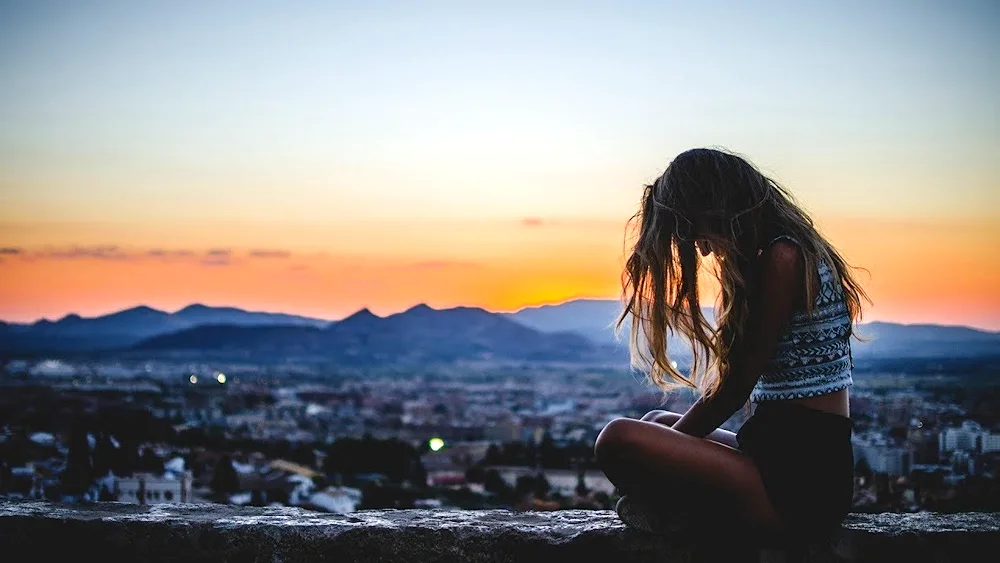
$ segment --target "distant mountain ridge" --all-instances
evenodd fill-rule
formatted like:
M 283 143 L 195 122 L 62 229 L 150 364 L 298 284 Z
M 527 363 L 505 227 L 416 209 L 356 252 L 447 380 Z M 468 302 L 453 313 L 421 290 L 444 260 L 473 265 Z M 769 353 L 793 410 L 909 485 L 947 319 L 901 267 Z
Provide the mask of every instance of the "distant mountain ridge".
M 477 308 L 465 307 L 437 310 L 425 305 L 418 305 L 400 313 L 379 318 L 366 309 L 321 328 L 310 326 L 245 327 L 209 325 L 151 338 L 138 343 L 133 349 L 138 352 L 169 351 L 174 354 L 223 354 L 265 361 L 273 358 L 334 361 L 346 365 L 447 363 L 465 360 L 552 361 L 574 362 L 600 360 L 602 347 L 577 334 L 569 333 L 542 333 L 499 315 Z
M 967 327 L 929 324 L 905 324 L 886 322 L 861 323 L 856 329 L 857 335 L 866 340 L 853 340 L 851 345 L 857 358 L 883 357 L 906 358 L 958 357 L 995 356 L 1000 355 L 1000 333 Z M 506 314 L 512 319 L 542 331 L 574 331 L 599 344 L 613 342 L 614 334 L 609 325 L 614 322 L 621 308 L 619 300 L 581 299 L 560 304 L 524 308 L 516 312 Z M 690 357 L 690 349 L 682 339 L 675 337 L 668 342 L 668 349 L 679 351 L 678 357 Z M 703 308 L 702 313 L 710 320 L 714 319 L 713 308 Z M 622 338 L 627 339 L 627 325 Z
M 318 327 L 328 325 L 329 321 L 301 316 L 267 312 L 247 311 L 232 307 L 212 307 L 201 304 L 193 304 L 172 313 L 145 306 L 139 306 L 97 317 L 85 318 L 75 314 L 69 314 L 56 321 L 45 319 L 29 324 L 6 323 L 0 326 L 0 351 L 14 351 L 27 352 L 44 351 L 67 352 L 117 348 L 130 346 L 146 338 L 210 324 L 241 326 L 262 326 L 285 325 Z
M 225 359 L 331 361 L 347 364 L 453 362 L 463 360 L 562 361 L 571 362 L 599 360 L 603 354 L 601 346 L 573 333 L 542 333 L 500 315 L 476 308 L 466 307 L 438 310 L 425 305 L 418 305 L 400 313 L 380 318 L 365 308 L 340 321 L 330 321 L 279 314 L 248 312 L 232 308 L 214 308 L 198 305 L 170 314 L 146 307 L 139 307 L 97 318 L 83 319 L 73 314 L 55 322 L 43 321 L 29 325 L 0 328 L 0 351 L 10 353 L 50 352 L 54 353 L 99 352 L 133 356 L 138 355 Z
M 578 299 L 559 304 L 523 308 L 516 312 L 506 314 L 509 318 L 542 332 L 576 332 L 599 344 L 615 343 L 615 325 L 622 311 L 622 304 L 617 300 L 591 299 Z M 691 357 L 689 346 L 678 335 L 668 337 L 668 350 L 680 357 Z M 631 323 L 627 318 L 622 326 L 618 347 L 627 347 Z M 710 307 L 702 307 L 702 313 L 710 322 L 714 322 L 714 309 Z
M 90 319 L 70 314 L 56 321 L 44 320 L 31 324 L 0 323 L 0 354 L 63 354 L 104 352 L 250 358 L 295 358 L 353 363 L 443 361 L 492 358 L 529 361 L 622 361 L 626 358 L 628 326 L 621 341 L 616 341 L 612 327 L 621 307 L 617 300 L 589 299 L 522 309 L 514 313 L 493 313 L 469 306 L 438 310 L 422 304 L 382 318 L 363 308 L 340 321 L 195 304 L 172 313 L 141 306 Z M 858 333 L 870 341 L 852 342 L 856 358 L 971 358 L 1000 355 L 1000 333 L 963 327 L 872 322 L 858 326 Z M 689 347 L 675 335 L 667 345 L 675 359 L 682 360 L 690 357 Z M 702 310 L 710 320 L 714 316 L 710 308 Z

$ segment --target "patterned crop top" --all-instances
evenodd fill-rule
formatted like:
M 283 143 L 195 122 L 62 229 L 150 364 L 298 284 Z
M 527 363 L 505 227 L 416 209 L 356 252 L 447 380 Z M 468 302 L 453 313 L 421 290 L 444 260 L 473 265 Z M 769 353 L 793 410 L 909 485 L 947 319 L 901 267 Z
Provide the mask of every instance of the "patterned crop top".
M 751 402 L 804 398 L 828 394 L 847 388 L 853 384 L 853 362 L 850 345 L 851 321 L 839 280 L 825 261 L 820 261 L 818 265 L 819 289 L 814 302 L 814 309 L 811 315 L 802 308 L 795 311 L 789 324 L 781 336 L 773 359 L 769 362 L 750 395 Z M 771 243 L 783 239 L 799 244 L 789 236 L 780 236 Z

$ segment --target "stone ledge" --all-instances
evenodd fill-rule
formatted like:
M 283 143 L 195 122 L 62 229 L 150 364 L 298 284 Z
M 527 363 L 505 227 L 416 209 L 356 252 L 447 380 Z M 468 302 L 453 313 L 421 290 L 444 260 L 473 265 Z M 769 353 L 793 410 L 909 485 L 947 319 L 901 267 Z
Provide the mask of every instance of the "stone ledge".
M 995 561 L 1000 548 L 1000 513 L 933 514 L 853 514 L 828 545 L 815 545 L 795 552 L 767 550 L 722 551 L 719 546 L 728 547 L 723 530 L 715 546 L 701 546 L 683 537 L 653 536 L 625 528 L 613 512 L 575 510 L 548 512 L 396 510 L 363 511 L 345 515 L 315 513 L 295 508 L 244 508 L 222 505 L 136 505 L 109 503 L 85 506 L 46 503 L 0 501 L 0 553 L 6 562 L 95 558 L 103 563 L 188 561 L 245 562 L 379 561 L 384 562 L 515 562 L 598 561 L 685 562 L 706 560 L 852 562 L 884 561 L 929 562 Z

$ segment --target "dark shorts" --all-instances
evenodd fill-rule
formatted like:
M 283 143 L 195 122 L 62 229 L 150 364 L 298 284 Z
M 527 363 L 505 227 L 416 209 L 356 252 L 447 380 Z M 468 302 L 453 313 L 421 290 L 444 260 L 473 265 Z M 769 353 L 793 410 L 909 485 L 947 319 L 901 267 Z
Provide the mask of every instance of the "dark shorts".
M 826 533 L 836 527 L 852 508 L 854 463 L 851 439 L 853 424 L 850 418 L 824 412 L 792 403 L 772 401 L 760 403 L 750 418 L 739 430 L 737 438 L 741 450 L 752 458 L 760 473 L 769 497 L 788 529 L 795 533 L 807 535 Z

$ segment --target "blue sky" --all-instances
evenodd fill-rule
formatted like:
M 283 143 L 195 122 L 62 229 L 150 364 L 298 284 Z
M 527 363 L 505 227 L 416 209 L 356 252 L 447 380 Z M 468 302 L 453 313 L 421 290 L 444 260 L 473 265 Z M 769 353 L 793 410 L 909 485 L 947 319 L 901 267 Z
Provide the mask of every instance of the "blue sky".
M 0 257 L 0 318 L 28 319 L 74 311 L 95 313 L 139 303 L 170 308 L 198 301 L 334 316 L 368 305 L 387 313 L 423 301 L 507 309 L 579 296 L 615 296 L 618 286 L 624 220 L 636 209 L 642 184 L 654 180 L 676 153 L 693 146 L 723 146 L 747 156 L 793 192 L 850 260 L 871 270 L 871 289 L 880 318 L 941 321 L 1000 327 L 1000 223 L 1000 40 L 1000 4 L 994 1 L 770 2 L 69 2 L 0 2 L 0 247 L 11 251 Z M 112 267 L 100 258 L 108 247 L 129 247 L 128 256 L 194 256 L 212 249 L 272 249 L 296 263 L 220 268 L 134 261 Z M 414 263 L 439 266 L 403 277 L 398 272 Z
M 190 198 L 234 205 L 232 213 L 264 218 L 277 207 L 304 219 L 316 218 L 308 207 L 275 200 L 278 183 L 307 203 L 354 208 L 363 215 L 391 216 L 418 208 L 430 217 L 486 209 L 501 216 L 532 214 L 599 215 L 632 207 L 632 185 L 657 174 L 673 154 L 691 145 L 723 145 L 748 155 L 783 179 L 795 180 L 803 199 L 829 213 L 917 216 L 970 213 L 998 200 L 992 193 L 998 143 L 998 43 L 994 36 L 1000 10 L 993 2 L 546 2 L 543 9 L 525 2 L 262 3 L 258 2 L 41 2 L 5 4 L 0 31 L 0 112 L 4 191 L 19 183 L 44 188 L 13 197 L 20 206 L 54 216 L 108 213 L 113 199 L 124 213 L 136 213 L 154 197 L 162 202 L 159 218 L 195 216 Z M 388 207 L 373 194 L 389 191 L 398 203 Z M 958 185 L 942 186 L 942 177 L 954 177 Z M 52 198 L 79 204 L 68 210 Z

